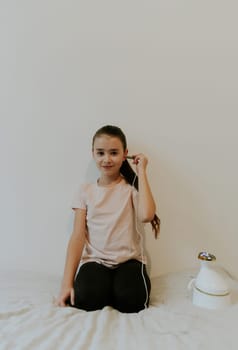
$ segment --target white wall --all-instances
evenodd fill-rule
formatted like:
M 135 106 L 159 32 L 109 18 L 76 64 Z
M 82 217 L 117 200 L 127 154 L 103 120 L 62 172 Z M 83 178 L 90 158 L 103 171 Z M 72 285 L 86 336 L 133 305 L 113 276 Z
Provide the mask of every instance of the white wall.
M 151 258 L 151 274 L 155 275 L 197 265 L 197 252 L 205 249 L 216 255 L 219 263 L 238 277 L 236 252 L 238 244 L 237 205 L 238 192 L 237 137 L 237 114 L 238 110 L 237 93 L 238 72 L 237 68 L 238 44 L 237 1 L 177 1 L 173 0 L 119 1 L 71 1 L 67 0 L 19 1 L 0 0 L 0 58 L 1 175 L 0 268 L 22 268 L 61 273 L 64 265 L 65 250 L 72 226 L 71 200 L 78 185 L 87 176 L 96 176 L 91 161 L 91 137 L 97 128 L 107 123 L 119 125 L 127 135 L 130 152 L 145 152 L 150 160 L 148 171 L 162 223 L 161 238 L 156 242 L 147 226 L 146 245 Z

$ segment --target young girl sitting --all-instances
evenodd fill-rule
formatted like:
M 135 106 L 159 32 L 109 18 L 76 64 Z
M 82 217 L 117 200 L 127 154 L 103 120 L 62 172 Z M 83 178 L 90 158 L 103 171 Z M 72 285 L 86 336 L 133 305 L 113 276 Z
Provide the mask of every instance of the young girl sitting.
M 73 208 L 75 212 L 74 228 L 68 246 L 63 279 L 60 293 L 57 300 L 57 305 L 62 306 L 70 305 L 80 309 L 91 311 L 109 306 L 126 313 L 138 312 L 148 306 L 151 286 L 146 269 L 146 258 L 143 253 L 142 237 L 137 227 L 137 220 L 144 222 L 151 222 L 156 238 L 159 232 L 160 221 L 155 213 L 156 207 L 146 175 L 147 159 L 143 154 L 136 154 L 130 157 L 136 168 L 136 174 L 133 170 L 127 160 L 128 154 L 126 138 L 121 129 L 115 126 L 108 125 L 99 129 L 93 137 L 92 148 L 93 157 L 100 172 L 100 176 L 96 183 L 87 183 L 82 185 L 73 203 Z

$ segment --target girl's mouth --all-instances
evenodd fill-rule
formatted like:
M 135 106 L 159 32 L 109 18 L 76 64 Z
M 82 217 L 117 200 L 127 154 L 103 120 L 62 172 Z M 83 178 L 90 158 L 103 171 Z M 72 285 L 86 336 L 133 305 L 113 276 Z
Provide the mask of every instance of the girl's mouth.
M 112 166 L 101 166 L 105 169 L 109 169 L 113 167 Z

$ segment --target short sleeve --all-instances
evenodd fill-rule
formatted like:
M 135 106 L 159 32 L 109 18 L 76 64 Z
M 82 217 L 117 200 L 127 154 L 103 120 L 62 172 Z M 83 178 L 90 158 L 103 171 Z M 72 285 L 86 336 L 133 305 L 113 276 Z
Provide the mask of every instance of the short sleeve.
M 72 209 L 85 209 L 87 208 L 86 201 L 86 194 L 85 189 L 83 185 L 82 184 L 76 192 L 73 199 L 72 204 Z

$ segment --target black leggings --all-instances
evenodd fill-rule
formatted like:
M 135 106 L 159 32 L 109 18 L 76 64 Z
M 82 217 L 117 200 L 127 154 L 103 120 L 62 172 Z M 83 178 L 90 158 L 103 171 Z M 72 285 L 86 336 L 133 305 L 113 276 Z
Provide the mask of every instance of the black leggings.
M 128 313 L 138 312 L 145 308 L 145 302 L 147 307 L 149 304 L 149 298 L 151 287 L 150 280 L 146 271 L 145 265 L 143 265 L 143 275 L 142 274 L 142 263 L 136 260 L 130 260 L 121 264 L 120 264 L 115 268 L 109 268 L 95 262 L 84 263 L 79 270 L 74 283 L 75 299 L 75 307 L 89 311 L 101 309 L 106 306 L 111 306 L 121 312 Z M 145 286 L 143 276 L 145 277 L 146 287 Z

